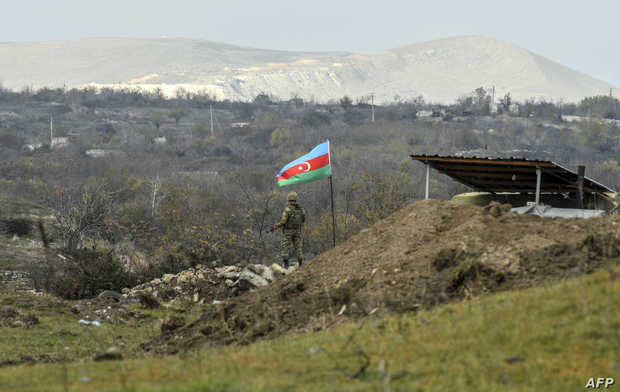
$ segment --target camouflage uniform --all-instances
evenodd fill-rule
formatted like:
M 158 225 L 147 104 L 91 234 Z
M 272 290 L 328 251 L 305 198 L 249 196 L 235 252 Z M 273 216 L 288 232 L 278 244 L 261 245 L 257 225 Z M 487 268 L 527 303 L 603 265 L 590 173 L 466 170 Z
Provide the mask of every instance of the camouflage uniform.
M 281 250 L 281 255 L 284 266 L 288 268 L 288 258 L 291 245 L 294 246 L 296 255 L 299 265 L 301 265 L 303 260 L 302 247 L 302 229 L 305 222 L 305 210 L 296 203 L 296 192 L 291 192 L 288 197 L 288 204 L 283 212 L 281 220 L 273 227 L 277 228 L 282 227 Z

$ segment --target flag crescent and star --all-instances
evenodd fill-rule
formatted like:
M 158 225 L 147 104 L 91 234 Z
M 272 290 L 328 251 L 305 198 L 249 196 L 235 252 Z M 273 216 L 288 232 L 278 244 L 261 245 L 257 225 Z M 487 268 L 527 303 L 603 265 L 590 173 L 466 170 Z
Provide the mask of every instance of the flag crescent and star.
M 329 141 L 320 144 L 308 153 L 284 166 L 276 176 L 278 185 L 281 186 L 305 183 L 331 176 L 331 164 L 329 148 Z

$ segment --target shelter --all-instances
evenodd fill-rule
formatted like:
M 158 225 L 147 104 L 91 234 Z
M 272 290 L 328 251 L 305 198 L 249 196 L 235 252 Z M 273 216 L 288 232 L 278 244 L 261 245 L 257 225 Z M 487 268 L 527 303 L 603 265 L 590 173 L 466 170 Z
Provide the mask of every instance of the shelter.
M 499 158 L 465 157 L 430 155 L 411 155 L 412 159 L 424 163 L 426 167 L 426 185 L 425 198 L 429 198 L 430 188 L 430 167 L 475 190 L 489 195 L 489 200 L 499 199 L 508 202 L 525 205 L 528 199 L 535 205 L 541 205 L 541 196 L 545 204 L 555 207 L 566 207 L 582 209 L 587 208 L 599 209 L 601 205 L 606 210 L 612 210 L 616 204 L 612 201 L 615 196 L 614 190 L 596 181 L 585 176 L 585 167 L 581 165 L 576 173 L 552 161 L 540 160 L 531 160 L 520 158 Z

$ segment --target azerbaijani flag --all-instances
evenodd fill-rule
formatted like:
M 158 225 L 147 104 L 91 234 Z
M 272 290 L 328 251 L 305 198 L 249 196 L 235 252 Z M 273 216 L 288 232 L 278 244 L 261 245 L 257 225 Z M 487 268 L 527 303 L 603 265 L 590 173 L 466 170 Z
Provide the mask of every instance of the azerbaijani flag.
M 317 146 L 307 154 L 291 162 L 283 167 L 276 177 L 278 185 L 281 186 L 305 183 L 331 176 L 331 171 L 329 147 L 329 140 Z

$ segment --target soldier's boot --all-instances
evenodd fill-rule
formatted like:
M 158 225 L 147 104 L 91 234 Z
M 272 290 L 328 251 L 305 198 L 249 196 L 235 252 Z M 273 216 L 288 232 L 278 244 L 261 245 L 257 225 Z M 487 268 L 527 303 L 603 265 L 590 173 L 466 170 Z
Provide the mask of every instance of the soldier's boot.
M 303 260 L 304 259 L 300 258 L 299 257 L 298 262 L 299 267 L 301 267 L 303 262 Z
M 283 259 L 282 261 L 284 268 L 288 269 L 289 267 L 289 263 L 288 259 Z

